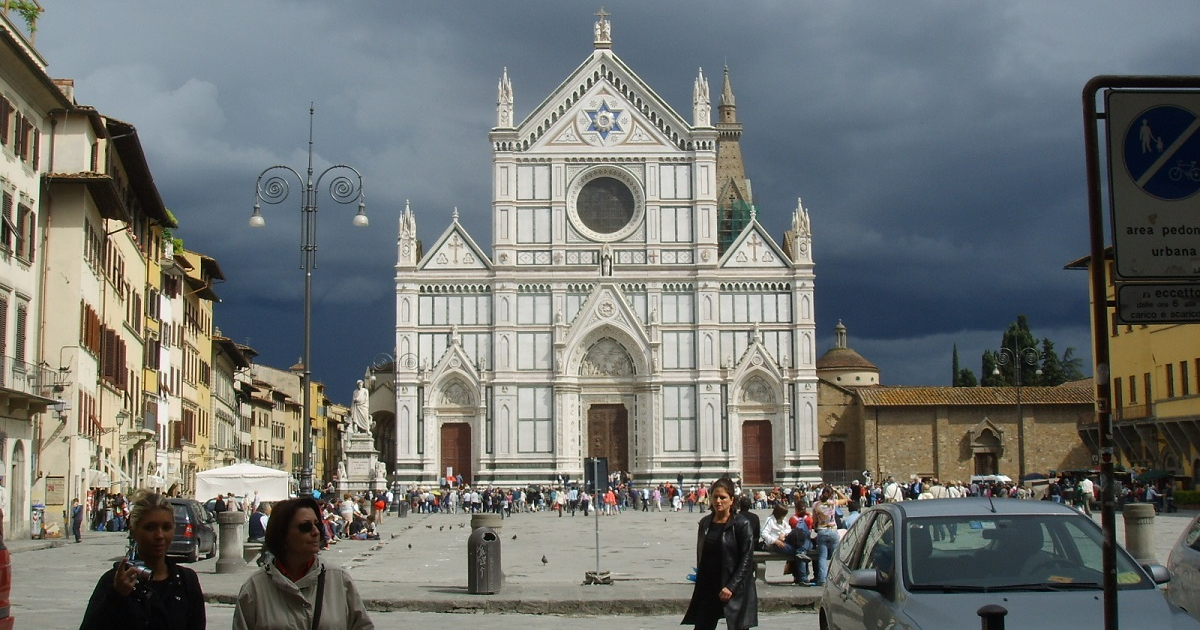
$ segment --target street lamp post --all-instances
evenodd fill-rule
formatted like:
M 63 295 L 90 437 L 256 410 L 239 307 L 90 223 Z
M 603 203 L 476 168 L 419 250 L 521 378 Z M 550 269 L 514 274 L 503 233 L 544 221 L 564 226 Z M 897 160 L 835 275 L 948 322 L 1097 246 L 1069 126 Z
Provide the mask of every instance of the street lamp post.
M 993 370 L 993 375 L 997 377 L 1000 373 L 999 367 L 1012 363 L 1013 367 L 1016 391 L 1017 434 L 1018 445 L 1018 484 L 1023 482 L 1026 472 L 1026 462 L 1024 432 L 1024 421 L 1022 413 L 1022 379 L 1023 365 L 1037 366 L 1041 355 L 1034 347 L 1021 347 L 1019 341 L 1014 339 L 1014 348 L 1003 347 L 995 354 L 997 366 Z M 1035 374 L 1040 376 L 1042 372 L 1040 367 L 1035 370 Z
M 324 169 L 314 180 L 313 157 L 313 120 L 314 108 L 310 103 L 310 121 L 307 172 L 305 177 L 289 166 L 278 165 L 270 167 L 261 172 L 256 183 L 256 201 L 249 223 L 250 227 L 264 227 L 265 221 L 261 214 L 261 202 L 280 204 L 289 197 L 291 175 L 301 184 L 301 268 L 305 273 L 302 378 L 303 413 L 301 443 L 302 451 L 299 490 L 300 496 L 311 496 L 313 488 L 312 454 L 311 347 L 311 294 L 312 270 L 316 268 L 316 221 L 322 180 L 332 173 L 328 188 L 330 199 L 345 206 L 357 201 L 358 207 L 352 222 L 354 226 L 363 227 L 368 225 L 363 192 L 362 174 L 346 164 L 337 164 Z

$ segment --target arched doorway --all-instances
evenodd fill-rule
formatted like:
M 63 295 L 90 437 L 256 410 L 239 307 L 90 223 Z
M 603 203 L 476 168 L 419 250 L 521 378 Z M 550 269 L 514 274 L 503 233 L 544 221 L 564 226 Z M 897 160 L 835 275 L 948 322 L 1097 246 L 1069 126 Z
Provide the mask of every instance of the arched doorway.
M 587 458 L 603 457 L 608 459 L 608 472 L 628 471 L 628 450 L 628 412 L 623 404 L 594 404 L 588 408 L 587 451 Z
M 464 484 L 471 484 L 472 472 L 471 425 L 465 422 L 444 423 L 441 428 L 440 439 L 441 451 L 440 466 L 438 472 L 439 477 L 444 478 L 448 468 L 456 476 L 461 475 Z
M 992 475 L 999 474 L 998 462 L 1001 449 L 1001 444 L 999 436 L 989 429 L 984 429 L 973 441 L 972 446 L 975 475 Z
M 766 420 L 744 422 L 742 426 L 742 485 L 760 485 L 771 484 L 774 480 L 772 432 L 771 422 Z
M 372 416 L 374 424 L 373 432 L 374 446 L 378 453 L 379 461 L 385 463 L 386 469 L 391 473 L 396 461 L 396 415 L 390 411 L 376 411 Z
M 14 440 L 13 450 L 10 457 L 10 464 L 8 478 L 6 482 L 9 493 L 10 505 L 5 507 L 5 537 L 21 534 L 28 534 L 29 502 L 26 492 L 28 485 L 26 455 L 24 448 L 24 443 L 20 440 Z

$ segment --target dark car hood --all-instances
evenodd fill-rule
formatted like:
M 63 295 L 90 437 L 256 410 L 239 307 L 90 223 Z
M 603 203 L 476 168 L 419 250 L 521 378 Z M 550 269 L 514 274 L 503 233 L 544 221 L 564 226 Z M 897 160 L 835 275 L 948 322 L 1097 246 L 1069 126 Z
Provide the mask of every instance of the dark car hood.
M 978 609 L 987 604 L 1000 605 L 1009 611 L 1003 620 L 1007 628 L 1104 628 L 1103 591 L 1087 591 L 988 593 L 917 593 L 908 595 L 902 607 L 903 613 L 919 625 L 920 630 L 979 627 Z M 1123 628 L 1200 628 L 1200 624 L 1181 609 L 1169 604 L 1159 589 L 1119 590 L 1118 598 L 1119 626 Z

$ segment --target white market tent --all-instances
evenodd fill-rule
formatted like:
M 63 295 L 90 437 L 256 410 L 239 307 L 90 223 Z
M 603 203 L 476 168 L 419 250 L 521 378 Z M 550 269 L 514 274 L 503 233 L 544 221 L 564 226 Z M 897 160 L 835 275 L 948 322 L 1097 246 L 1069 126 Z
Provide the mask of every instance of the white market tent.
M 290 476 L 288 472 L 245 463 L 219 468 L 196 473 L 196 499 L 202 502 L 215 497 L 218 493 L 223 494 L 232 493 L 236 496 L 248 496 L 257 491 L 260 501 L 281 501 L 289 498 Z

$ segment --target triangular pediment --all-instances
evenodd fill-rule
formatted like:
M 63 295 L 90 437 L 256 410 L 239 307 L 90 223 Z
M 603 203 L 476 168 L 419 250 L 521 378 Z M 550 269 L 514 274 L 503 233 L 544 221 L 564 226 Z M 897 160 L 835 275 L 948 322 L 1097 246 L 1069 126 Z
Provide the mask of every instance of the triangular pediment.
M 417 265 L 417 270 L 491 269 L 491 262 L 458 221 L 457 214 L 452 222 Z
M 766 378 L 767 382 L 778 383 L 783 376 L 779 366 L 779 359 L 773 356 L 762 343 L 756 330 L 754 339 L 740 358 L 734 368 L 732 376 L 735 382 L 747 383 L 749 378 Z
M 478 368 L 472 364 L 471 360 L 461 345 L 456 326 L 451 335 L 451 342 L 436 362 L 429 376 L 430 381 L 439 385 L 439 390 L 443 389 L 451 383 L 459 381 L 464 382 L 471 387 L 477 387 L 480 381 Z
M 564 347 L 571 349 L 567 363 L 573 366 L 578 366 L 590 346 L 600 338 L 613 337 L 626 343 L 628 351 L 650 347 L 650 340 L 637 314 L 629 304 L 620 289 L 614 284 L 605 283 L 596 287 L 573 321 L 563 340 Z M 632 357 L 638 373 L 648 373 L 646 356 Z
M 626 65 L 609 50 L 598 50 L 578 68 L 517 127 L 517 137 L 528 143 L 524 151 L 542 150 L 546 151 L 624 148 L 631 151 L 650 150 L 660 152 L 666 149 L 684 151 L 691 144 L 691 126 Z
M 789 260 L 782 250 L 756 220 L 751 220 L 743 231 L 726 252 L 719 264 L 720 268 L 785 268 L 791 266 Z

